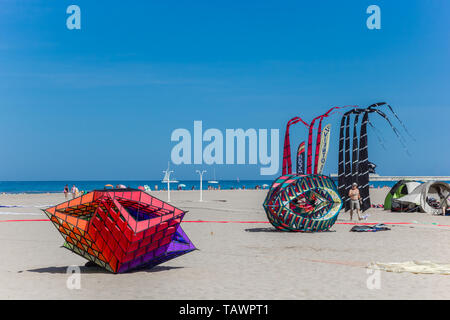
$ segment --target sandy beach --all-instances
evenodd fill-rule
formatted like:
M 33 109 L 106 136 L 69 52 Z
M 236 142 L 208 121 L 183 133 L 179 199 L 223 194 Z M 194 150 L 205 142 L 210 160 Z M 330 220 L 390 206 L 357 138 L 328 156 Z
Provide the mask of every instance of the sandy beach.
M 86 260 L 61 247 L 64 240 L 49 221 L 8 221 L 13 220 L 47 219 L 39 209 L 65 201 L 63 194 L 0 194 L 0 299 L 450 299 L 450 275 L 380 272 L 380 289 L 368 289 L 367 282 L 371 274 L 366 267 L 371 262 L 398 262 L 427 260 L 439 263 L 450 263 L 450 248 L 446 242 L 450 231 L 450 217 L 432 216 L 421 213 L 393 213 L 370 208 L 367 222 L 410 223 L 389 225 L 390 231 L 357 233 L 350 232 L 349 214 L 342 212 L 330 232 L 316 233 L 294 233 L 278 232 L 269 224 L 262 206 L 267 190 L 225 190 L 221 191 L 203 191 L 204 202 L 199 202 L 199 191 L 176 191 L 171 193 L 172 204 L 189 211 L 182 226 L 198 250 L 148 270 L 115 275 L 101 269 L 84 267 Z M 67 289 L 67 266 L 81 266 L 81 290 Z M 383 203 L 384 196 L 389 189 L 371 189 L 372 204 Z M 152 192 L 155 196 L 163 200 L 167 199 L 166 192 Z M 199 220 L 216 222 L 194 222 Z

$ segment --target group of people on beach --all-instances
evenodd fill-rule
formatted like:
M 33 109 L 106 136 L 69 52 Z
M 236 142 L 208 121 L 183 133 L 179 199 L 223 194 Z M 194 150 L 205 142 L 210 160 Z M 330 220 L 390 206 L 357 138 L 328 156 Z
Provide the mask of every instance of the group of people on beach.
M 69 192 L 69 187 L 67 183 L 64 188 L 64 195 L 67 200 L 70 192 L 72 195 L 72 200 L 80 195 L 80 192 L 78 188 L 74 185 L 72 187 Z

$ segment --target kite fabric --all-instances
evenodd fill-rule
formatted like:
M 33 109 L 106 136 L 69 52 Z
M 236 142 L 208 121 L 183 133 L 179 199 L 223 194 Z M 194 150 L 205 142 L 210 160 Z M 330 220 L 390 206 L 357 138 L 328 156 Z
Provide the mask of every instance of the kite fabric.
M 313 119 L 309 126 L 308 139 L 307 165 L 307 174 L 313 174 L 312 165 L 312 157 L 313 151 L 312 147 L 313 139 L 313 132 L 314 126 L 316 121 L 319 120 L 317 132 L 316 143 L 316 149 L 314 161 L 314 174 L 317 174 L 318 163 L 319 157 L 322 128 L 322 123 L 323 119 L 330 116 L 332 111 L 336 109 L 341 109 L 347 107 L 333 107 L 324 114 L 319 116 Z
M 316 149 L 314 163 L 315 164 L 314 171 L 315 175 L 318 171 L 318 164 L 319 160 L 320 148 L 322 129 L 322 123 L 323 119 L 330 116 L 333 110 L 338 109 L 347 108 L 348 106 L 343 107 L 334 107 L 330 109 L 324 114 L 317 117 L 309 124 L 299 117 L 295 117 L 289 120 L 287 124 L 286 129 L 283 151 L 283 156 L 282 175 L 292 174 L 292 166 L 290 140 L 290 127 L 298 122 L 302 122 L 308 129 L 308 146 L 306 163 L 306 174 L 313 174 L 313 166 L 312 162 L 313 150 L 313 135 L 314 125 L 317 119 L 319 121 L 316 140 Z
M 360 189 L 360 193 L 362 205 L 361 207 L 362 213 L 371 207 L 369 188 L 369 177 L 368 154 L 368 148 L 367 129 L 368 117 L 369 113 L 365 112 L 363 116 L 361 127 L 360 136 L 359 150 L 358 169 L 358 184 Z M 349 189 L 351 188 L 351 180 L 346 182 L 348 183 L 347 194 Z
M 353 141 L 352 158 L 352 162 L 351 166 L 352 170 L 352 183 L 360 184 L 358 182 L 359 162 L 359 154 L 358 152 L 359 148 L 359 144 L 357 130 L 357 125 L 359 121 L 359 115 L 358 112 L 355 116 L 353 131 Z
M 362 202 L 361 210 L 364 212 L 371 207 L 369 188 L 369 174 L 374 171 L 374 165 L 368 161 L 368 142 L 367 123 L 373 127 L 369 120 L 369 114 L 377 114 L 386 120 L 408 154 L 408 151 L 403 141 L 400 133 L 393 125 L 385 113 L 377 108 L 387 106 L 405 129 L 404 125 L 390 106 L 384 102 L 373 104 L 366 108 L 357 108 L 355 107 L 344 114 L 341 119 L 340 135 L 339 140 L 338 169 L 338 188 L 340 195 L 344 202 L 344 207 L 346 211 L 350 209 L 350 201 L 348 193 L 353 183 L 357 183 L 359 188 Z M 351 144 L 350 133 L 350 124 L 352 115 L 356 115 L 353 124 L 353 138 Z M 362 115 L 359 137 L 357 131 L 360 115 Z
M 299 122 L 301 122 L 307 127 L 309 127 L 309 124 L 308 124 L 300 118 L 298 117 L 294 117 L 288 121 L 286 128 L 284 144 L 283 153 L 283 162 L 282 169 L 283 175 L 292 173 L 292 165 L 291 154 L 290 139 L 289 132 L 290 126 Z
M 318 160 L 318 164 L 316 165 L 317 169 L 317 174 L 322 174 L 324 168 L 328 153 L 330 140 L 331 128 L 331 124 L 327 124 L 329 125 L 326 125 L 322 132 L 321 137 L 319 152 Z
M 429 261 L 406 261 L 408 262 L 391 263 L 371 262 L 367 267 L 368 269 L 381 270 L 389 272 L 393 272 L 398 273 L 408 272 L 416 274 L 435 274 L 450 275 L 450 264 L 446 264 L 436 263 Z
M 306 173 L 308 174 L 312 174 L 312 152 L 313 134 L 313 129 L 314 123 L 316 119 L 314 119 L 311 123 L 309 127 L 308 138 L 308 143 L 307 158 Z
M 302 141 L 299 146 L 297 152 L 297 166 L 296 170 L 297 174 L 305 174 L 305 143 L 306 142 Z
M 295 117 L 288 121 L 286 128 L 283 156 L 283 175 L 275 180 L 269 190 L 263 205 L 269 221 L 276 229 L 283 231 L 307 231 L 311 232 L 322 231 L 326 231 L 335 223 L 342 206 L 342 202 L 337 189 L 333 181 L 329 177 L 322 175 L 310 174 L 304 175 L 305 169 L 305 142 L 301 143 L 297 151 L 297 173 L 292 175 L 289 130 L 291 125 L 301 122 L 309 129 L 308 140 L 308 146 L 309 170 L 307 165 L 306 173 L 311 172 L 312 148 L 312 137 L 314 121 L 309 125 L 298 117 Z M 323 136 L 323 148 L 328 149 L 324 144 L 329 144 L 329 126 L 327 126 L 325 134 Z M 325 116 L 321 116 L 315 119 L 321 119 Z M 326 152 L 324 152 L 324 162 L 326 157 Z M 319 151 L 315 154 L 319 157 Z M 318 127 L 321 128 L 320 122 Z
M 399 121 L 403 124 L 390 106 L 383 102 L 371 105 L 366 108 L 360 108 L 356 106 L 336 107 L 329 109 L 326 113 L 316 117 L 309 124 L 299 117 L 292 118 L 287 123 L 284 142 L 282 176 L 274 182 L 269 190 L 263 205 L 270 222 L 279 230 L 302 231 L 319 231 L 326 230 L 334 223 L 341 208 L 350 209 L 350 203 L 348 195 L 351 185 L 355 182 L 359 185 L 363 212 L 371 207 L 369 191 L 369 173 L 374 171 L 374 165 L 369 162 L 368 151 L 367 124 L 373 126 L 369 121 L 369 114 L 377 114 L 386 120 L 394 132 L 403 144 L 401 135 L 384 113 L 377 108 L 387 106 Z M 342 117 L 339 133 L 338 174 L 338 188 L 336 188 L 329 177 L 321 175 L 323 171 L 329 146 L 330 136 L 330 125 L 326 125 L 322 131 L 323 119 L 330 116 L 333 110 L 351 107 Z M 292 164 L 289 131 L 290 127 L 301 121 L 308 129 L 308 134 L 306 155 L 306 176 L 304 162 L 304 143 L 301 143 L 297 151 L 297 174 L 292 174 Z M 317 132 L 313 167 L 313 133 L 316 128 Z M 359 136 L 357 128 L 361 117 Z M 353 124 L 353 130 L 349 131 L 351 123 Z M 331 185 L 322 182 L 330 180 Z M 337 197 L 332 193 L 337 190 Z M 356 117 L 352 122 L 352 115 Z
M 296 174 L 282 176 L 275 180 L 270 188 L 263 205 L 267 216 L 271 224 L 277 229 L 283 231 L 307 231 L 311 232 L 322 231 L 326 231 L 335 223 L 342 206 L 342 202 L 335 185 L 329 177 L 320 175 L 300 175 Z
M 372 226 L 366 225 L 357 225 L 353 226 L 350 230 L 352 232 L 369 232 L 386 231 L 391 229 L 389 228 L 383 224 L 380 223 Z
M 93 191 L 82 196 L 43 210 L 65 240 L 64 247 L 103 268 L 114 273 L 121 273 L 140 268 L 149 268 L 192 251 L 196 249 L 180 226 L 186 212 L 156 198 L 138 189 L 107 189 Z

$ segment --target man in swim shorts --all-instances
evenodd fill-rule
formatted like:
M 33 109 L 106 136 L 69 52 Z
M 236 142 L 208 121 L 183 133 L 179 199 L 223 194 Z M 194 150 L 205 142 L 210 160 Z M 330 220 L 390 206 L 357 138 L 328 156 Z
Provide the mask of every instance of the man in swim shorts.
M 349 191 L 350 205 L 350 220 L 352 220 L 353 214 L 353 210 L 357 209 L 356 210 L 358 217 L 359 220 L 363 220 L 362 219 L 360 215 L 360 199 L 361 199 L 359 190 L 356 183 L 353 183 L 352 186 L 351 190 Z
M 443 196 L 441 197 L 445 199 L 442 202 L 441 208 L 442 212 L 442 215 L 445 216 L 450 207 L 449 200 L 450 202 L 450 194 L 448 195 L 447 196 L 447 197 Z

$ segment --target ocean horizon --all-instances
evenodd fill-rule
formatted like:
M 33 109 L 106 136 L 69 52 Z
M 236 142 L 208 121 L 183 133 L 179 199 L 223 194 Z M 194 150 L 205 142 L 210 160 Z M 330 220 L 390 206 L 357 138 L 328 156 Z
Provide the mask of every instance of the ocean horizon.
M 57 193 L 62 192 L 66 184 L 71 188 L 73 184 L 81 191 L 90 191 L 99 189 L 103 189 L 109 184 L 114 186 L 119 185 L 124 185 L 131 188 L 137 188 L 140 186 L 148 185 L 152 190 L 156 190 L 155 185 L 160 190 L 167 190 L 167 183 L 164 183 L 160 180 L 78 180 L 61 180 L 59 181 L 0 181 L 0 193 Z M 266 185 L 270 186 L 273 180 L 218 180 L 217 184 L 208 183 L 208 181 L 203 180 L 202 190 L 207 190 L 209 185 L 216 188 L 220 185 L 220 189 L 254 189 L 258 186 Z M 175 183 L 171 181 L 170 186 L 170 190 L 177 190 L 180 186 L 182 190 L 200 190 L 200 180 L 179 180 Z
M 131 188 L 137 188 L 140 186 L 148 185 L 152 190 L 156 190 L 155 186 L 160 190 L 167 190 L 167 184 L 159 180 L 82 180 L 78 181 L 74 180 L 61 180 L 59 181 L 0 181 L 0 193 L 56 193 L 63 192 L 64 187 L 67 183 L 69 189 L 74 185 L 81 191 L 89 191 L 99 189 L 104 189 L 106 184 L 110 184 L 114 186 L 121 184 Z M 210 186 L 216 188 L 220 187 L 221 190 L 242 189 L 254 189 L 258 186 L 262 188 L 268 188 L 272 184 L 273 180 L 258 180 L 218 180 L 217 184 L 207 183 L 209 182 L 203 179 L 203 190 L 207 190 Z M 200 190 L 200 180 L 180 180 L 175 183 L 170 183 L 170 190 L 178 190 L 181 186 L 181 190 Z M 397 181 L 370 181 L 371 187 L 377 188 L 387 186 L 392 187 Z M 332 179 L 337 185 L 337 179 Z

